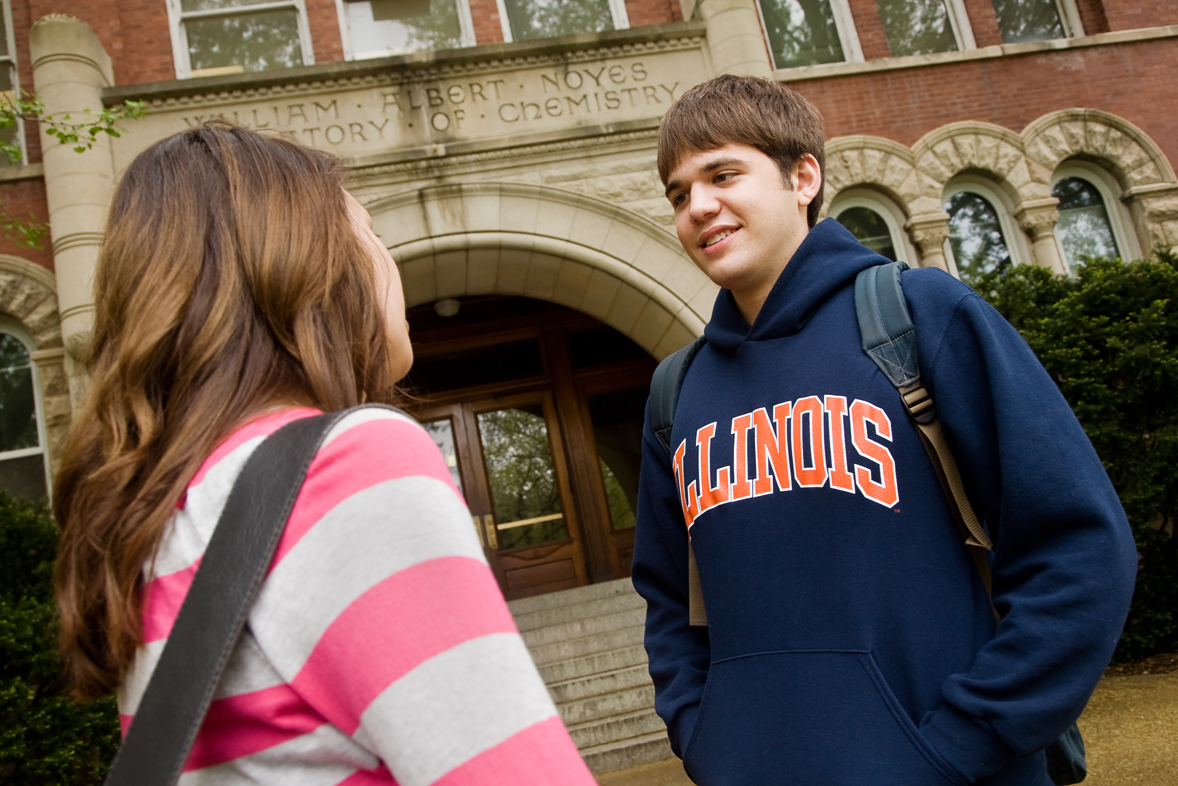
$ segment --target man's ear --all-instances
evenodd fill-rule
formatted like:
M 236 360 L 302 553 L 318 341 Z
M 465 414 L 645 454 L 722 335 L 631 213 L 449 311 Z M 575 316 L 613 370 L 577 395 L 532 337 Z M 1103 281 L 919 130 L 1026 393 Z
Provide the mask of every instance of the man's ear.
M 799 206 L 808 206 L 816 197 L 821 189 L 823 176 L 817 160 L 812 154 L 806 153 L 801 156 L 795 164 L 794 175 L 795 190 L 798 196 Z

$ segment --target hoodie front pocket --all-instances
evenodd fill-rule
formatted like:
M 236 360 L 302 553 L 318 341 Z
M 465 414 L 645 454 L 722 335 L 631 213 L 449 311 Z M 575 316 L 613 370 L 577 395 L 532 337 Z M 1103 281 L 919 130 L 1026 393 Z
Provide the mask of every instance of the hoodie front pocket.
M 929 746 L 893 695 L 869 653 L 850 651 L 787 651 L 741 656 L 711 664 L 706 695 L 684 757 L 686 771 L 699 786 L 770 786 L 774 784 L 808 786 L 961 786 L 966 782 Z

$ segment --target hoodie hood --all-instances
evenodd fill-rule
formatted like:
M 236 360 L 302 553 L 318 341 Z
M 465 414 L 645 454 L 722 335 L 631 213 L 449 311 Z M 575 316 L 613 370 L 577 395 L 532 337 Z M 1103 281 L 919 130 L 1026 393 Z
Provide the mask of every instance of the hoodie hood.
M 741 314 L 729 289 L 722 289 L 715 302 L 712 315 L 704 334 L 708 342 L 720 351 L 733 352 L 744 342 L 771 339 L 795 334 L 801 331 L 813 314 L 833 293 L 846 286 L 863 269 L 889 261 L 864 246 L 846 229 L 833 218 L 827 218 L 811 229 L 780 275 L 753 324 L 749 325 Z

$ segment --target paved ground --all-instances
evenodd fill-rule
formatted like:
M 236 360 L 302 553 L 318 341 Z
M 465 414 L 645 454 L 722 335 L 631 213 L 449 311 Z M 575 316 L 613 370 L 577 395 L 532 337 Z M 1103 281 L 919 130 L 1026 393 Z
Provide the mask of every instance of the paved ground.
M 1083 786 L 1172 786 L 1178 783 L 1178 670 L 1167 673 L 1104 677 L 1078 724 L 1086 741 L 1089 775 Z M 599 786 L 690 786 L 691 782 L 684 773 L 679 760 L 673 760 L 599 776 Z

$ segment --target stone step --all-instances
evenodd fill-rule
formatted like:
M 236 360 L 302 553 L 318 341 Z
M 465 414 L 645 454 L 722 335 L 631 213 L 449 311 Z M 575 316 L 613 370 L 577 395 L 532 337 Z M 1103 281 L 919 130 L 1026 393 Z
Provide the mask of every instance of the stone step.
M 669 741 L 665 732 L 657 732 L 637 738 L 594 746 L 581 750 L 582 755 L 591 772 L 598 775 L 667 759 L 673 757 Z
M 563 703 L 558 703 L 557 708 L 566 726 L 600 720 L 617 715 L 623 715 L 652 708 L 654 704 L 654 687 L 649 681 L 644 685 L 602 695 L 595 695 Z
M 555 703 L 559 705 L 592 697 L 615 693 L 652 684 L 646 665 L 639 665 L 550 684 L 547 687 Z
M 634 594 L 632 582 L 626 578 L 566 590 L 539 595 L 517 600 L 510 601 L 508 605 L 513 615 L 527 614 L 546 609 L 594 600 L 615 595 Z
M 553 607 L 522 614 L 514 613 L 516 625 L 522 632 L 561 624 L 572 620 L 592 618 L 637 609 L 645 610 L 646 606 L 645 602 L 635 591 L 559 606 Z
M 628 627 L 644 624 L 646 612 L 644 607 L 586 619 L 579 619 L 522 632 L 522 636 L 529 649 L 542 645 L 600 634 Z
M 546 684 L 550 685 L 574 679 L 583 678 L 602 673 L 635 666 L 646 667 L 648 661 L 646 652 L 641 643 L 608 651 L 563 660 L 539 667 L 539 671 Z
M 642 645 L 644 634 L 644 625 L 637 625 L 608 631 L 592 635 L 530 646 L 529 650 L 535 663 L 541 668 L 560 662 Z
M 666 726 L 652 708 L 640 711 L 612 717 L 602 720 L 579 724 L 569 728 L 569 732 L 579 749 L 583 750 L 594 746 L 620 742 L 654 733 L 666 734 Z

